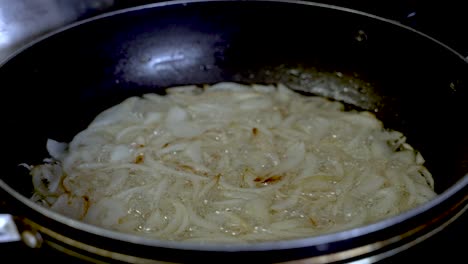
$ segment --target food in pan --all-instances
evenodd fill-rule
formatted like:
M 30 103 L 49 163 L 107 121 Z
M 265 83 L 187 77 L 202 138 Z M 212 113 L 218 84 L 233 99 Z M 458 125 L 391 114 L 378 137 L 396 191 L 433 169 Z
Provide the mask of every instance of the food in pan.
M 436 195 L 431 174 L 425 167 L 422 155 L 411 147 L 402 133 L 388 129 L 370 111 L 345 111 L 342 103 L 316 96 L 301 95 L 283 85 L 246 85 L 235 83 L 220 83 L 204 87 L 190 86 L 169 88 L 166 95 L 149 94 L 129 98 L 99 114 L 86 129 L 77 134 L 69 144 L 48 139 L 47 146 L 50 156 L 40 165 L 26 165 L 30 170 L 35 191 L 31 199 L 61 214 L 95 225 L 114 230 L 163 240 L 215 242 L 259 242 L 309 237 L 365 225 L 403 212 L 428 201 Z

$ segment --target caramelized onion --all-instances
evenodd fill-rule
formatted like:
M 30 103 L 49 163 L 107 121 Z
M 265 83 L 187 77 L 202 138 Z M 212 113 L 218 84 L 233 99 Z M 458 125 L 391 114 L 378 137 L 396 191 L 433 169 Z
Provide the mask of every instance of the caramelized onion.
M 252 242 L 298 238 L 319 235 L 368 224 L 410 209 L 434 197 L 432 176 L 424 166 L 424 157 L 412 148 L 401 133 L 388 129 L 370 112 L 346 111 L 341 103 L 318 97 L 300 95 L 281 84 L 276 86 L 254 85 L 250 86 L 233 83 L 221 83 L 204 88 L 192 86 L 171 88 L 166 96 L 151 94 L 130 98 L 98 115 L 88 128 L 78 134 L 68 145 L 51 140 L 46 143 L 51 158 L 36 166 L 22 165 L 30 169 L 35 190 L 32 199 L 45 206 L 71 217 L 106 228 L 166 240 L 237 242 Z

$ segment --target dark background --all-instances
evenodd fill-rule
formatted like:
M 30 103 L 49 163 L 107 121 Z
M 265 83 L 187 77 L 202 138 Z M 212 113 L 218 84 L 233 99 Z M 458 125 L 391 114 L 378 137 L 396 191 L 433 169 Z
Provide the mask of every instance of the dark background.
M 405 0 L 323 0 L 318 2 L 343 6 L 367 12 L 403 23 L 427 34 L 444 43 L 468 58 L 468 9 L 464 8 L 464 1 L 427 1 Z M 468 213 L 466 213 L 436 235 L 409 249 L 392 257 L 379 262 L 383 264 L 410 263 L 468 263 Z M 55 263 L 81 263 L 75 259 L 70 258 L 57 252 L 45 249 L 30 249 L 20 243 L 0 244 L 0 263 L 14 263 L 32 261 Z M 105 10 L 109 11 L 158 1 L 144 0 L 115 0 L 113 5 Z M 86 13 L 79 18 L 82 19 L 99 14 L 95 11 Z M 0 194 L 0 213 L 4 212 L 4 205 L 1 201 L 1 192 Z

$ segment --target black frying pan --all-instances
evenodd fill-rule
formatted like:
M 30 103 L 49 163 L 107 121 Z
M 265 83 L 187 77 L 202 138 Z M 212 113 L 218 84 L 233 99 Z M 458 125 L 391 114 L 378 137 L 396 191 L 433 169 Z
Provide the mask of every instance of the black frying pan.
M 2 131 L 4 156 L 0 185 L 11 200 L 14 215 L 21 216 L 18 226 L 40 233 L 47 245 L 101 260 L 113 259 L 135 262 L 151 259 L 180 262 L 235 262 L 244 261 L 275 262 L 303 259 L 313 263 L 369 258 L 375 260 L 394 254 L 437 232 L 466 209 L 468 193 L 468 134 L 465 127 L 468 97 L 468 63 L 458 54 L 443 44 L 419 32 L 390 21 L 359 12 L 319 4 L 288 1 L 200 1 L 155 4 L 112 13 L 78 23 L 53 33 L 28 46 L 4 63 L 0 70 L 4 102 L 1 107 L 4 114 Z M 401 215 L 361 228 L 307 239 L 244 245 L 200 245 L 152 240 L 99 229 L 64 217 L 33 204 L 28 199 L 32 191 L 31 179 L 18 163 L 39 163 L 46 156 L 45 143 L 47 138 L 69 142 L 75 134 L 86 127 L 96 114 L 130 96 L 150 92 L 163 93 L 164 88 L 177 85 L 217 83 L 221 81 L 232 81 L 246 83 L 284 83 L 306 94 L 317 94 L 346 103 L 347 107 L 372 111 L 390 128 L 401 131 L 407 135 L 409 143 L 424 154 L 428 168 L 433 174 L 439 196 L 431 202 Z M 321 75 L 331 76 L 348 88 L 342 89 L 325 83 L 318 90 L 314 80 Z

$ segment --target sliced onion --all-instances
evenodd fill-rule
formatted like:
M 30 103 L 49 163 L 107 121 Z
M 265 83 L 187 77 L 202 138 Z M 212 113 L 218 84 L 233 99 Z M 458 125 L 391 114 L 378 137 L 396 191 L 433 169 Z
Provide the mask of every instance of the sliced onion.
M 46 145 L 47 150 L 50 156 L 57 160 L 61 160 L 66 153 L 66 148 L 67 150 L 68 145 L 67 143 L 59 142 L 52 139 L 48 139 Z
M 435 197 L 433 177 L 424 166 L 422 154 L 414 150 L 402 133 L 386 129 L 373 113 L 343 110 L 344 104 L 319 97 L 300 95 L 283 85 L 244 85 L 233 83 L 219 83 L 202 89 L 195 86 L 169 88 L 166 96 L 151 94 L 130 98 L 104 111 L 84 130 L 77 134 L 69 144 L 48 140 L 46 147 L 51 157 L 39 165 L 21 165 L 30 170 L 35 191 L 30 199 L 63 214 L 98 226 L 157 239 L 233 243 L 289 239 L 313 236 L 368 224 L 412 208 Z M 317 91 L 330 84 L 318 79 L 312 90 Z

